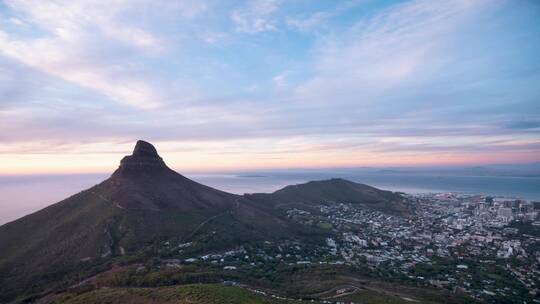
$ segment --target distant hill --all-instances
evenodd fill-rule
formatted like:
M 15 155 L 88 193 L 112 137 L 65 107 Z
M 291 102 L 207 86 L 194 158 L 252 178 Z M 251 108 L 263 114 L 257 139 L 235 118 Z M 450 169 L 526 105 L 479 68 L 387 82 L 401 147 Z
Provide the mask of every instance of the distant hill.
M 350 203 L 362 206 L 364 208 L 376 210 L 386 213 L 407 216 L 409 212 L 404 202 L 404 198 L 399 194 L 394 192 L 381 190 L 373 187 L 338 178 L 327 180 L 313 181 L 302 184 L 287 186 L 270 194 L 256 194 L 252 195 L 255 200 L 260 200 L 271 201 L 277 204 L 292 203 L 305 203 L 310 204 L 333 203 Z
M 132 154 L 123 158 L 118 169 L 105 181 L 46 208 L 0 227 L 0 303 L 17 299 L 25 301 L 78 282 L 84 278 L 108 268 L 112 260 L 123 259 L 145 260 L 159 254 L 156 244 L 165 240 L 194 243 L 193 250 L 213 250 L 231 248 L 245 243 L 281 239 L 301 239 L 308 242 L 322 241 L 326 232 L 303 226 L 289 220 L 275 205 L 290 202 L 320 203 L 347 202 L 393 214 L 407 215 L 402 196 L 394 193 L 340 179 L 312 182 L 305 184 L 286 187 L 274 193 L 243 196 L 227 193 L 195 182 L 168 168 L 153 146 L 145 141 L 138 141 Z

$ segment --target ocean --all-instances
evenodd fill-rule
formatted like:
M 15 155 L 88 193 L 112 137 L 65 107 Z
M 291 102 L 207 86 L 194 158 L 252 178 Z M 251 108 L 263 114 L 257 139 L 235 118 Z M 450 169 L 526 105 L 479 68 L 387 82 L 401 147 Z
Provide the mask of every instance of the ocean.
M 238 194 L 260 192 L 272 192 L 287 185 L 301 183 L 313 180 L 318 180 L 339 177 L 366 184 L 382 189 L 410 193 L 448 192 L 478 194 L 509 197 L 540 201 L 540 177 L 477 176 L 466 176 L 404 173 L 385 173 L 375 172 L 365 173 L 336 171 L 314 172 L 301 172 L 287 171 L 285 172 L 238 174 L 185 174 L 186 176 L 204 184 L 226 191 Z M 0 176 L 0 225 L 41 209 L 60 200 L 92 186 L 106 178 L 107 174 L 79 174 L 77 175 L 36 175 Z

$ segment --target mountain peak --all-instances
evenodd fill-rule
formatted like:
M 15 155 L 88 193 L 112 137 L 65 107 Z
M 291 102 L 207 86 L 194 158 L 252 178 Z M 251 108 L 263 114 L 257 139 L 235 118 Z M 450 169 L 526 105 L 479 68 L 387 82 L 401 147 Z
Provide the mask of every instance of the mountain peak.
M 156 148 L 151 144 L 147 142 L 142 140 L 138 140 L 133 151 L 132 155 L 126 156 L 121 160 L 120 164 L 120 168 L 133 168 L 156 167 L 166 167 L 166 166 L 163 160 L 158 154 Z
M 142 140 L 138 140 L 133 151 L 132 156 L 156 157 L 160 157 L 159 156 L 156 149 L 153 145 L 148 142 Z
M 119 167 L 110 178 L 98 185 L 93 191 L 115 203 L 122 208 L 127 209 L 150 210 L 156 211 L 170 209 L 187 211 L 208 209 L 221 210 L 230 208 L 237 196 L 205 186 L 189 179 L 169 168 L 162 159 L 153 145 L 145 141 L 138 140 L 132 154 L 124 157 L 121 161 Z

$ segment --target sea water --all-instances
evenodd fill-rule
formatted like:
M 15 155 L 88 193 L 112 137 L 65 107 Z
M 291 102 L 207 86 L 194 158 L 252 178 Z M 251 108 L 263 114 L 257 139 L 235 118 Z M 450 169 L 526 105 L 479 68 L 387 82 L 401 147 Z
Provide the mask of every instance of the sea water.
M 428 193 L 447 192 L 477 194 L 520 198 L 530 200 L 540 200 L 540 177 L 479 176 L 468 176 L 402 173 L 354 173 L 338 171 L 312 172 L 302 172 L 288 171 L 284 172 L 239 174 L 232 173 L 224 174 L 184 174 L 196 181 L 221 190 L 239 194 L 261 192 L 272 192 L 288 185 L 302 183 L 312 180 L 318 180 L 338 177 L 361 183 L 367 184 L 381 189 L 411 193 Z M 90 187 L 107 178 L 107 174 L 80 174 L 78 175 L 35 175 L 13 176 L 0 176 L 0 225 L 41 209 Z

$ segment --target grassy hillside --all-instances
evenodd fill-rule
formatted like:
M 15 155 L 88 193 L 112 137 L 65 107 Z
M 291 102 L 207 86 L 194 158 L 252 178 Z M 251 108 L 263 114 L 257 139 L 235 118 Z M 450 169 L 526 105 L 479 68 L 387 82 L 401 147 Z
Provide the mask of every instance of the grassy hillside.
M 276 299 L 269 295 L 262 295 L 237 286 L 227 286 L 219 284 L 195 284 L 152 288 L 127 288 L 117 287 L 111 288 L 105 287 L 86 292 L 68 292 L 40 299 L 36 304 L 93 304 L 120 303 L 143 304 L 149 303 L 158 304 L 279 304 L 310 303 L 319 304 L 325 301 L 366 304 L 404 304 L 408 303 L 429 304 L 434 304 L 439 302 L 416 300 L 394 294 L 389 294 L 368 290 L 361 290 L 349 295 L 329 297 L 325 300 L 310 300 Z
M 102 288 L 83 293 L 65 293 L 42 299 L 36 303 L 41 304 L 51 304 L 55 303 L 78 304 L 90 304 L 119 303 L 144 304 L 148 303 L 161 304 L 224 304 L 274 304 L 301 303 L 297 301 L 278 300 L 256 294 L 240 287 L 219 285 L 220 284 L 200 284 L 196 285 L 187 285 L 152 288 Z
M 366 208 L 380 211 L 385 213 L 406 216 L 410 214 L 402 196 L 394 192 L 381 190 L 376 188 L 342 179 L 336 179 L 313 181 L 307 183 L 287 186 L 270 194 L 259 194 L 249 195 L 255 200 L 259 200 L 269 204 L 273 204 L 278 206 L 289 203 L 321 204 L 322 203 L 350 203 L 359 205 Z
M 40 211 L 0 227 L 0 248 L 2 252 L 0 256 L 0 303 L 16 295 L 29 295 L 75 282 L 84 277 L 95 272 L 108 263 L 111 257 L 133 254 L 151 247 L 157 241 L 174 237 L 181 238 L 190 234 L 201 222 L 215 215 L 219 211 L 205 210 L 156 212 L 145 210 L 132 210 L 119 208 L 97 195 L 90 189 Z
M 276 299 L 271 296 L 259 294 L 238 286 L 227 286 L 219 284 L 195 284 L 152 288 L 126 288 L 118 287 L 110 288 L 106 287 L 84 292 L 68 292 L 43 298 L 35 303 L 40 304 L 96 304 L 119 303 L 142 304 L 150 303 L 157 304 L 278 304 L 312 303 L 318 304 L 330 301 L 334 303 L 338 301 L 345 303 L 370 304 L 404 304 L 408 303 L 429 304 L 440 303 L 431 301 L 415 300 L 395 294 L 390 294 L 368 290 L 360 290 L 350 295 L 330 297 L 325 300 L 310 300 Z

